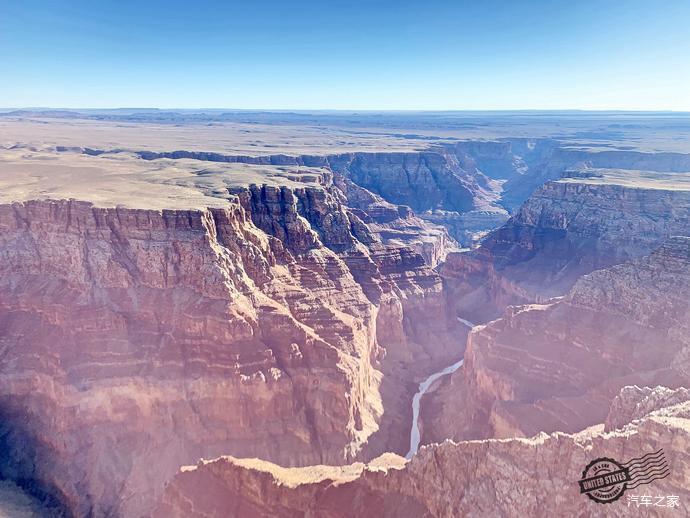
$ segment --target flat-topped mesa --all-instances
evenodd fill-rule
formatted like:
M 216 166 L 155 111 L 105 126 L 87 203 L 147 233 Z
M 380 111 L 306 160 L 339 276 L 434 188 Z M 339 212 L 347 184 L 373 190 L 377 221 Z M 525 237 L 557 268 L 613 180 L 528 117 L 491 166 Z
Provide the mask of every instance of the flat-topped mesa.
M 35 481 L 37 487 L 54 495 L 76 515 L 139 512 L 180 462 L 218 452 L 243 451 L 288 463 L 340 462 L 352 455 L 376 428 L 380 406 L 374 360 L 378 353 L 374 336 L 376 311 L 340 258 L 320 244 L 305 258 L 284 255 L 277 243 L 255 227 L 240 205 L 202 211 L 153 211 L 95 208 L 86 203 L 39 201 L 0 206 L 2 264 L 0 313 L 6 346 L 2 364 L 1 404 L 5 477 Z M 52 440 L 55 434 L 68 438 L 58 445 Z M 113 484 L 121 488 L 121 495 L 111 492 Z
M 670 236 L 687 234 L 690 223 L 690 173 L 653 173 L 599 169 L 549 182 L 536 191 L 506 224 L 489 235 L 478 249 L 466 254 L 451 254 L 442 272 L 453 295 L 452 301 L 459 315 L 483 312 L 485 321 L 499 315 L 506 303 L 518 304 L 530 301 L 539 301 L 564 294 L 579 277 L 595 269 L 609 266 L 649 253 Z
M 690 171 L 690 154 L 674 152 L 647 152 L 632 150 L 605 150 L 581 149 L 574 147 L 562 146 L 554 154 L 554 159 L 567 164 L 573 165 L 579 163 L 584 163 L 591 168 L 617 169 L 643 171 L 654 171 L 664 173 L 682 173 Z
M 484 175 L 469 155 L 452 147 L 439 147 L 426 151 L 394 152 L 356 152 L 337 154 L 311 155 L 306 154 L 298 155 L 274 154 L 257 156 L 181 150 L 171 151 L 130 151 L 122 149 L 106 150 L 57 146 L 59 152 L 81 152 L 90 156 L 104 156 L 115 153 L 129 153 L 147 161 L 170 160 L 174 161 L 195 160 L 212 163 L 319 168 L 324 171 L 331 171 L 352 184 L 369 191 L 383 201 L 396 205 L 410 206 L 424 219 L 446 226 L 454 238 L 465 244 L 472 243 L 475 235 L 494 228 L 508 218 L 508 214 L 498 203 L 500 192 L 500 183 Z M 503 167 L 521 167 L 519 159 L 515 158 Z M 504 142 L 486 142 L 486 146 L 505 146 Z M 483 149 L 479 142 L 468 149 Z M 466 218 L 456 217 L 461 213 L 469 213 Z M 445 216 L 431 214 L 438 211 Z
M 560 178 L 564 171 L 576 167 L 648 169 L 658 172 L 678 172 L 690 169 L 690 155 L 678 153 L 646 153 L 620 150 L 610 151 L 564 147 L 563 143 L 549 139 L 502 139 L 465 141 L 430 145 L 427 150 L 372 152 L 358 151 L 336 154 L 271 154 L 251 155 L 182 150 L 170 151 L 103 150 L 83 148 L 81 152 L 94 156 L 106 156 L 114 152 L 131 153 L 150 162 L 195 160 L 210 163 L 286 167 L 308 167 L 329 170 L 378 195 L 387 202 L 411 206 L 425 220 L 444 226 L 462 246 L 470 246 L 509 217 L 506 208 L 517 210 L 525 199 L 545 182 Z M 73 148 L 57 145 L 58 150 L 73 152 Z
M 543 304 L 509 307 L 502 318 L 474 330 L 470 335 L 463 368 L 454 375 L 451 382 L 431 396 L 425 419 L 434 421 L 423 438 L 427 442 L 450 437 L 457 438 L 532 436 L 540 431 L 575 431 L 605 420 L 608 404 L 624 385 L 666 385 L 672 388 L 687 386 L 690 382 L 690 237 L 674 237 L 649 256 L 593 272 L 580 279 L 566 296 Z
M 451 517 L 478 514 L 496 516 L 600 516 L 602 505 L 581 494 L 577 481 L 588 464 L 597 457 L 609 457 L 623 463 L 641 455 L 664 449 L 670 475 L 653 482 L 654 494 L 678 496 L 678 514 L 690 512 L 690 476 L 686 468 L 690 460 L 690 401 L 685 393 L 672 393 L 652 404 L 632 424 L 628 421 L 617 430 L 603 433 L 602 427 L 573 434 L 540 434 L 530 439 L 491 440 L 454 443 L 449 441 L 424 448 L 409 462 L 395 456 L 384 456 L 367 465 L 356 464 L 341 468 L 322 466 L 288 469 L 254 459 L 221 458 L 182 468 L 167 487 L 154 513 L 153 518 L 250 516 L 289 518 L 307 515 L 347 518 L 353 516 L 416 517 L 422 516 Z M 628 517 L 631 509 L 624 503 L 606 506 L 607 516 Z
M 503 187 L 505 194 L 502 198 L 503 206 L 516 211 L 529 196 L 543 184 L 561 178 L 564 171 L 575 168 L 588 168 L 619 169 L 637 171 L 653 171 L 659 173 L 677 173 L 690 172 L 690 153 L 629 150 L 625 149 L 607 150 L 596 146 L 586 148 L 570 146 L 556 141 L 539 140 L 539 145 L 535 146 L 529 141 L 517 142 L 513 141 L 514 147 L 525 159 L 529 166 L 529 174 L 515 175 L 507 180 Z
M 454 155 L 434 151 L 412 152 L 384 152 L 380 153 L 358 152 L 319 156 L 307 155 L 292 156 L 281 154 L 277 155 L 251 156 L 185 151 L 162 152 L 136 151 L 136 155 L 146 160 L 171 159 L 192 159 L 212 162 L 266 165 L 286 165 L 318 167 L 327 167 L 337 173 L 344 175 L 356 184 L 377 194 L 390 202 L 409 206 L 420 212 L 436 208 L 464 211 L 475 209 L 475 196 L 488 195 L 497 186 L 491 185 L 490 180 L 473 167 L 468 171 L 464 170 Z M 91 154 L 106 153 L 90 150 Z
M 79 156 L 77 165 L 63 163 L 64 158 L 41 160 L 17 172 L 4 196 L 22 199 L 0 205 L 0 317 L 4 353 L 0 367 L 0 445 L 6 453 L 0 463 L 0 476 L 20 481 L 32 492 L 53 497 L 74 515 L 145 515 L 166 480 L 180 465 L 223 454 L 258 456 L 287 465 L 337 464 L 405 448 L 407 396 L 417 376 L 457 355 L 461 339 L 457 323 L 444 313 L 440 279 L 418 251 L 420 237 L 409 238 L 411 227 L 423 224 L 406 208 L 396 208 L 398 217 L 385 220 L 347 207 L 330 171 L 244 165 L 203 166 L 182 161 L 154 163 L 115 157 Z M 95 202 L 44 199 L 51 196 L 94 198 Z M 430 238 L 443 243 L 444 232 L 426 227 Z M 35 178 L 46 179 L 37 191 Z

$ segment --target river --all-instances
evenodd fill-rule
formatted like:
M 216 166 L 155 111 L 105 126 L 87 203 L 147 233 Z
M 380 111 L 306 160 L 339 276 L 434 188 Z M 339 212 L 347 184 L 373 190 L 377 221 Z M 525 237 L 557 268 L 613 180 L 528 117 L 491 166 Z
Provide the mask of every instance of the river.
M 413 455 L 417 452 L 421 438 L 419 427 L 419 415 L 422 396 L 426 393 L 433 383 L 440 378 L 456 371 L 463 363 L 465 359 L 460 360 L 448 366 L 443 369 L 432 374 L 419 384 L 419 388 L 412 401 L 412 405 L 413 417 L 410 435 L 410 449 L 406 456 L 407 459 L 411 459 Z M 470 328 L 474 327 L 473 323 L 459 317 L 457 317 L 457 320 Z

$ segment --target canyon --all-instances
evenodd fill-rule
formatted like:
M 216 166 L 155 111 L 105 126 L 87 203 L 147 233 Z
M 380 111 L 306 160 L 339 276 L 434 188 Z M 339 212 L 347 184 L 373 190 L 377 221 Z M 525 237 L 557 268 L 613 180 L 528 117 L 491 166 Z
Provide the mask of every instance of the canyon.
M 155 518 L 193 516 L 322 516 L 331 518 L 368 515 L 412 517 L 496 516 L 602 516 L 624 517 L 637 510 L 619 502 L 608 505 L 605 511 L 597 510 L 602 505 L 582 498 L 576 482 L 589 461 L 603 455 L 626 460 L 641 452 L 652 452 L 664 447 L 672 475 L 654 482 L 654 494 L 679 496 L 680 506 L 673 508 L 648 508 L 644 511 L 651 516 L 665 516 L 669 513 L 687 514 L 687 477 L 690 406 L 688 390 L 680 392 L 661 389 L 646 394 L 636 387 L 626 387 L 616 399 L 607 419 L 618 427 L 607 429 L 604 425 L 574 434 L 541 434 L 528 439 L 469 441 L 457 443 L 450 441 L 424 448 L 409 462 L 392 454 L 385 455 L 367 464 L 357 464 L 344 467 L 316 466 L 308 468 L 284 468 L 256 459 L 221 458 L 182 468 L 168 487 L 154 514 Z M 631 411 L 636 418 L 632 423 L 620 424 L 620 419 L 626 420 Z M 634 413 L 641 405 L 647 412 Z
M 351 118 L 321 120 L 327 127 L 294 121 L 289 114 L 240 122 L 218 115 L 178 115 L 169 123 L 161 115 L 68 113 L 4 113 L 0 121 L 0 476 L 67 516 L 352 516 L 375 512 L 385 516 L 544 515 L 558 511 L 562 516 L 597 514 L 597 504 L 578 494 L 575 482 L 590 459 L 606 454 L 627 460 L 632 452 L 665 449 L 673 474 L 654 489 L 681 497 L 682 511 L 690 504 L 690 474 L 686 469 L 690 365 L 690 154 L 676 141 L 651 138 L 631 150 L 638 133 L 609 134 L 606 141 L 584 138 L 578 119 L 569 135 L 530 121 L 531 137 L 502 119 L 465 132 L 444 121 L 410 117 L 354 131 Z M 530 482 L 534 469 L 550 477 L 543 486 Z M 669 130 L 656 120 L 657 136 Z

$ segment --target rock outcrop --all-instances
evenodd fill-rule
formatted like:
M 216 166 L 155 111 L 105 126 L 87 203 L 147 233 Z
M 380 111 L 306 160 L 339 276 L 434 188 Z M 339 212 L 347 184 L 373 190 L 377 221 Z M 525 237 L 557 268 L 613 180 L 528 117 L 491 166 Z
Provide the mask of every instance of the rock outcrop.
M 512 211 L 516 211 L 529 196 L 545 183 L 560 179 L 564 172 L 572 169 L 591 168 L 638 170 L 665 173 L 690 172 L 690 154 L 684 153 L 656 152 L 647 152 L 631 150 L 603 150 L 599 148 L 585 148 L 565 145 L 552 140 L 540 140 L 535 141 L 525 140 L 513 141 L 513 146 L 522 155 L 528 157 L 529 173 L 510 176 L 503 185 L 505 194 L 502 201 L 503 205 Z
M 634 421 L 642 419 L 647 415 L 660 409 L 671 407 L 690 400 L 690 388 L 680 388 L 673 390 L 663 386 L 651 387 L 640 387 L 632 385 L 624 387 L 612 402 L 605 423 L 605 430 L 609 431 L 619 429 Z
M 389 202 L 410 206 L 418 212 L 435 209 L 443 209 L 463 212 L 475 209 L 496 200 L 495 192 L 499 186 L 474 167 L 465 168 L 456 155 L 431 152 L 419 153 L 393 153 L 371 154 L 362 153 L 328 156 L 328 163 L 333 170 L 346 176 L 358 185 L 380 195 Z
M 194 517 L 274 517 L 319 516 L 334 518 L 349 518 L 355 516 L 414 517 L 500 516 L 568 517 L 627 516 L 633 511 L 628 505 L 626 496 L 644 494 L 661 495 L 664 507 L 647 507 L 644 512 L 651 516 L 684 515 L 690 511 L 690 403 L 685 394 L 676 394 L 681 403 L 665 407 L 649 406 L 646 414 L 632 423 L 604 433 L 602 426 L 575 434 L 541 434 L 529 439 L 489 440 L 454 443 L 450 441 L 424 448 L 408 464 L 399 458 L 384 456 L 368 465 L 358 464 L 339 468 L 324 466 L 288 469 L 254 459 L 222 458 L 183 468 L 168 486 L 154 514 L 156 518 Z M 579 492 L 578 481 L 586 465 L 597 457 L 608 457 L 623 462 L 664 448 L 670 472 L 669 476 L 628 492 L 620 500 L 607 504 L 596 503 Z M 676 497 L 677 507 L 667 508 L 667 495 Z M 617 411 L 627 414 L 632 410 L 619 406 Z
M 207 162 L 277 166 L 300 166 L 324 168 L 334 173 L 339 185 L 349 184 L 350 190 L 364 191 L 390 207 L 404 206 L 411 207 L 422 219 L 445 226 L 452 237 L 464 245 L 469 245 L 508 219 L 508 213 L 499 203 L 502 191 L 500 181 L 488 177 L 482 172 L 467 151 L 477 151 L 493 145 L 504 146 L 497 142 L 477 143 L 471 146 L 452 148 L 441 147 L 419 152 L 395 152 L 373 153 L 359 152 L 320 156 L 316 155 L 300 155 L 294 156 L 282 154 L 256 156 L 223 154 L 218 152 L 170 151 L 165 152 L 133 151 L 135 155 L 145 160 L 197 160 Z M 111 150 L 58 146 L 57 152 L 78 152 L 93 156 L 126 152 L 121 149 Z M 510 164 L 519 169 L 524 166 L 514 156 Z
M 442 270 L 456 313 L 474 321 L 485 322 L 500 315 L 507 304 L 543 301 L 551 297 L 564 295 L 579 277 L 596 269 L 606 267 L 647 254 L 670 236 L 687 234 L 690 227 L 690 184 L 687 174 L 660 175 L 652 173 L 638 178 L 634 172 L 589 170 L 597 175 L 580 175 L 549 182 L 536 191 L 507 223 L 489 235 L 475 251 L 451 255 Z M 639 181 L 627 181 L 628 176 Z
M 452 375 L 450 383 L 431 395 L 423 417 L 426 423 L 423 441 L 434 442 L 448 437 L 461 438 L 532 436 L 540 431 L 576 431 L 605 420 L 610 402 L 624 385 L 666 385 L 673 388 L 690 384 L 690 237 L 673 237 L 649 256 L 594 272 L 581 278 L 566 296 L 546 303 L 509 307 L 503 317 L 484 326 L 475 327 L 469 338 L 463 367 Z
M 183 463 L 228 453 L 266 458 L 286 465 L 339 464 L 391 450 L 404 452 L 408 408 L 407 397 L 417 376 L 459 354 L 464 334 L 452 319 L 446 321 L 440 280 L 425 260 L 418 242 L 405 242 L 404 231 L 394 239 L 382 238 L 387 226 L 394 230 L 396 221 L 369 226 L 355 212 L 339 202 L 343 194 L 325 178 L 323 185 L 298 187 L 258 185 L 234 189 L 224 207 L 181 210 L 156 210 L 98 207 L 86 202 L 39 200 L 0 205 L 0 352 L 0 422 L 1 476 L 20 481 L 27 490 L 56 499 L 75 516 L 138 516 L 146 512 L 167 478 Z M 427 258 L 444 257 L 445 233 L 435 231 Z M 423 224 L 401 208 L 398 217 L 410 225 Z

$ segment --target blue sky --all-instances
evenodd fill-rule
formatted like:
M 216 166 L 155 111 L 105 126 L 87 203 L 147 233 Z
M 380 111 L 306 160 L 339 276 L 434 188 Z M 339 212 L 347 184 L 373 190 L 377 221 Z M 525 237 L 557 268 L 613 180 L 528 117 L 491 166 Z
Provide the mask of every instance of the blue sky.
M 690 109 L 690 0 L 470 1 L 240 1 L 66 1 L 0 0 L 0 106 L 205 108 L 210 107 L 264 109 Z

